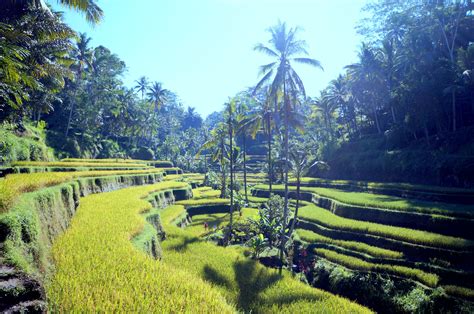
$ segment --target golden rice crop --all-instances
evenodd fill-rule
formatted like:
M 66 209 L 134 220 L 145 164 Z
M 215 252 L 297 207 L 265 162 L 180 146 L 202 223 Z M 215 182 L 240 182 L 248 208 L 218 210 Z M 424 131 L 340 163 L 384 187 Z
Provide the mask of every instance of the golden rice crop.
M 411 229 L 355 220 L 338 216 L 313 204 L 301 207 L 299 212 L 299 216 L 304 219 L 317 223 L 330 228 L 340 229 L 369 234 L 376 235 L 417 244 L 427 245 L 437 247 L 460 249 L 470 248 L 474 247 L 474 241 L 455 237 L 442 235 L 425 231 Z
M 147 169 L 145 170 L 115 170 L 105 171 L 107 170 L 91 171 L 63 172 L 31 173 L 32 174 L 12 174 L 8 175 L 2 180 L 0 180 L 0 212 L 5 210 L 11 207 L 15 199 L 22 193 L 35 191 L 42 188 L 60 184 L 77 178 L 86 177 L 95 177 L 121 175 L 145 174 L 152 173 L 160 173 L 163 171 L 159 169 Z
M 207 187 L 201 187 L 192 190 L 193 192 L 193 199 L 203 199 L 216 198 L 220 196 L 220 191 L 216 190 L 211 189 L 213 188 Z
M 129 240 L 144 227 L 144 218 L 138 214 L 152 206 L 142 198 L 154 191 L 185 187 L 186 184 L 174 182 L 162 182 L 155 185 L 130 188 L 112 192 L 93 195 L 81 199 L 81 204 L 67 231 L 54 242 L 53 249 L 53 257 L 57 270 L 47 288 L 51 310 L 62 312 L 110 312 L 114 311 L 133 312 L 193 312 L 199 307 L 199 312 L 216 312 L 231 313 L 233 309 L 218 292 L 213 289 L 211 285 L 200 279 L 192 276 L 178 267 L 169 263 L 161 263 L 135 248 Z
M 53 254 L 57 271 L 47 289 L 52 311 L 73 312 L 115 311 L 128 312 L 199 312 L 203 313 L 252 311 L 267 313 L 280 312 L 288 313 L 303 312 L 333 312 L 370 313 L 368 309 L 344 299 L 311 287 L 292 278 L 288 272 L 278 273 L 242 256 L 241 249 L 231 247 L 223 248 L 201 240 L 186 229 L 181 229 L 172 222 L 186 211 L 182 205 L 173 205 L 161 211 L 161 219 L 168 238 L 162 243 L 164 256 L 162 261 L 157 261 L 136 249 L 130 242 L 131 237 L 142 229 L 145 222 L 140 213 L 152 206 L 142 199 L 154 191 L 184 187 L 183 183 L 169 181 L 148 186 L 134 187 L 112 192 L 93 195 L 81 199 L 81 204 L 69 228 L 53 245 Z
M 142 163 L 120 163 L 112 162 L 108 163 L 86 162 L 80 161 L 82 162 L 55 162 L 33 161 L 17 161 L 13 163 L 12 162 L 12 166 L 17 167 L 51 167 L 74 168 L 81 168 L 79 167 L 92 168 L 98 167 L 107 168 L 148 168 L 150 167 Z
M 387 258 L 400 258 L 404 255 L 400 252 L 394 251 L 374 246 L 369 245 L 361 242 L 341 240 L 338 240 L 323 236 L 312 231 L 303 229 L 297 229 L 297 233 L 300 238 L 304 241 L 309 242 L 316 242 L 335 245 L 345 248 L 368 254 L 374 257 Z
M 457 212 L 470 213 L 474 210 L 474 206 L 470 205 L 453 204 L 425 201 L 414 199 L 409 199 L 393 196 L 363 192 L 357 192 L 341 190 L 332 188 L 316 187 L 306 187 L 305 186 L 301 187 L 301 192 L 311 192 L 323 197 L 329 198 L 342 203 L 363 207 L 371 207 L 375 208 L 397 210 L 402 211 L 449 215 Z M 282 185 L 274 185 L 272 189 L 283 191 L 285 186 Z M 257 185 L 256 189 L 268 189 L 268 185 Z M 297 187 L 293 186 L 289 186 L 291 191 L 295 191 Z

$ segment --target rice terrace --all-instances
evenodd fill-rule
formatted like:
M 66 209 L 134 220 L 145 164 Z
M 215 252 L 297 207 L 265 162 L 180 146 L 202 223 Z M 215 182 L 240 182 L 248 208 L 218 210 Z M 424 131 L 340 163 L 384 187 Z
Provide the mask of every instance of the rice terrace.
M 470 0 L 317 0 L 173 0 L 116 1 L 94 0 L 0 0 L 0 312 L 6 313 L 474 313 L 474 3 Z

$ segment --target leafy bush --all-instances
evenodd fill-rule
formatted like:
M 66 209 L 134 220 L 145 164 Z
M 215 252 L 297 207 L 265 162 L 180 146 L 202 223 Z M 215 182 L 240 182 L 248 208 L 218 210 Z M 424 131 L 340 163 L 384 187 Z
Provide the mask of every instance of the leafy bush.
M 154 158 L 154 152 L 150 148 L 144 147 L 140 147 L 132 153 L 132 157 L 136 159 L 145 160 L 153 160 Z
M 21 133 L 17 132 L 15 126 L 7 123 L 0 124 L 0 163 L 8 163 L 19 160 L 24 160 L 49 161 L 54 159 L 53 150 L 46 145 L 45 141 L 44 124 L 34 128 L 32 125 L 26 125 L 26 130 Z

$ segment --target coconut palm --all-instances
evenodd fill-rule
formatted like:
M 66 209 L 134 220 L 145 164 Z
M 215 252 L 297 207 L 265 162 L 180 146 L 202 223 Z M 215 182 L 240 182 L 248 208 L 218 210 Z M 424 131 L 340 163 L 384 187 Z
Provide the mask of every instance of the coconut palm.
M 73 48 L 72 57 L 74 61 L 73 65 L 71 67 L 75 73 L 75 80 L 77 85 L 82 80 L 86 70 L 92 69 L 93 57 L 94 56 L 93 51 L 90 47 L 90 43 L 91 39 L 86 33 L 80 33 L 76 40 L 75 45 Z M 65 133 L 65 137 L 67 137 L 70 129 L 71 125 L 72 118 L 75 107 L 75 98 L 77 86 L 73 90 L 73 96 L 71 101 L 70 108 L 67 125 Z
M 260 101 L 257 97 L 253 97 L 257 104 L 256 108 L 247 114 L 247 115 L 241 123 L 241 127 L 246 129 L 251 137 L 255 139 L 258 132 L 262 131 L 267 137 L 267 153 L 268 157 L 267 160 L 268 164 L 267 165 L 269 185 L 269 193 L 272 194 L 273 170 L 273 165 L 271 151 L 272 153 L 272 142 L 274 123 L 275 112 L 273 110 L 272 103 L 272 99 L 268 94 L 264 101 Z
M 308 55 L 305 41 L 297 39 L 298 28 L 287 28 L 285 23 L 279 22 L 269 29 L 271 36 L 268 46 L 259 43 L 254 49 L 275 59 L 273 62 L 261 66 L 260 71 L 263 76 L 256 86 L 256 90 L 271 81 L 270 94 L 276 97 L 278 91 L 282 91 L 283 97 L 284 133 L 284 142 L 285 160 L 289 161 L 289 149 L 288 145 L 290 126 L 290 114 L 295 111 L 291 108 L 295 103 L 296 98 L 300 95 L 306 97 L 304 85 L 302 80 L 292 66 L 292 62 L 304 64 L 317 68 L 323 69 L 319 61 L 308 57 L 298 57 L 298 55 Z M 285 190 L 284 223 L 286 226 L 288 219 L 288 166 L 285 162 Z M 285 241 L 282 241 L 280 253 L 282 258 Z
M 368 104 L 372 112 L 378 133 L 381 135 L 382 131 L 378 115 L 379 97 L 378 92 L 383 89 L 383 79 L 381 76 L 381 64 L 377 57 L 376 51 L 372 47 L 367 44 L 363 43 L 358 54 L 359 62 L 346 66 L 348 73 L 353 81 L 355 81 L 359 87 L 360 100 Z M 371 89 L 366 87 L 371 86 Z
M 141 93 L 141 97 L 143 101 L 145 94 L 148 89 L 149 84 L 148 79 L 147 77 L 143 76 L 141 76 L 138 80 L 134 81 L 136 82 L 135 90 L 136 88 L 137 92 Z
M 148 99 L 153 105 L 155 113 L 163 106 L 168 99 L 169 94 L 168 90 L 163 88 L 162 83 L 158 82 L 154 82 L 149 89 L 149 92 L 147 93 Z
M 103 16 L 103 12 L 101 8 L 97 5 L 95 0 L 57 0 L 56 2 L 66 7 L 79 12 L 85 15 L 87 21 L 92 24 L 97 24 L 102 20 Z M 4 5 L 7 13 L 13 14 L 23 12 L 24 8 L 28 7 L 30 8 L 46 10 L 48 12 L 50 12 L 48 5 L 41 0 L 9 0 Z

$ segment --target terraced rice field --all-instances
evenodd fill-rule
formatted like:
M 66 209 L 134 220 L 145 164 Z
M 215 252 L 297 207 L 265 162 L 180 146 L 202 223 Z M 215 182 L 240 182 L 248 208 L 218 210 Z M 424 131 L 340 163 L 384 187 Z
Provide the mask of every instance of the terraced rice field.
M 121 176 L 157 175 L 162 182 L 81 197 L 79 206 L 67 230 L 54 240 L 51 252 L 54 269 L 45 282 L 50 310 L 61 312 L 108 312 L 118 310 L 128 312 L 195 312 L 224 312 L 294 313 L 299 312 L 371 312 L 360 305 L 302 283 L 285 270 L 281 274 L 246 257 L 250 254 L 244 246 L 221 247 L 205 239 L 213 231 L 229 224 L 229 199 L 219 199 L 220 192 L 203 186 L 204 174 L 185 174 L 165 161 L 151 162 L 135 160 L 82 160 L 68 159 L 59 163 L 77 166 L 77 171 L 11 174 L 0 181 L 0 207 L 5 215 L 24 195 L 77 180 Z M 411 281 L 430 288 L 442 287 L 448 295 L 471 300 L 474 294 L 474 268 L 470 262 L 474 256 L 474 239 L 447 234 L 431 228 L 443 222 L 469 227 L 472 205 L 430 201 L 380 194 L 343 189 L 344 185 L 338 181 L 338 188 L 303 186 L 295 239 L 306 247 L 318 258 L 354 271 L 382 274 Z M 244 222 L 258 213 L 257 208 L 267 201 L 265 175 L 250 174 L 253 195 L 249 195 L 249 207 L 233 214 L 234 222 Z M 406 217 L 432 217 L 420 229 L 403 227 Z M 80 171 L 85 164 L 99 170 L 105 164 L 114 170 Z M 294 189 L 292 185 L 291 209 L 296 205 Z M 273 185 L 274 191 L 281 194 L 283 185 Z M 193 198 L 184 200 L 192 185 Z M 174 195 L 180 195 L 180 199 L 173 206 Z M 25 216 L 27 209 L 21 209 L 20 214 Z M 451 190 L 451 194 L 467 192 Z M 407 212 L 419 216 L 404 216 Z
M 451 295 L 470 299 L 474 290 L 474 268 L 471 262 L 474 255 L 474 240 L 472 233 L 474 222 L 470 217 L 474 212 L 474 205 L 462 203 L 455 203 L 452 196 L 459 192 L 460 199 L 466 199 L 467 189 L 440 189 L 435 187 L 389 184 L 383 184 L 342 181 L 333 181 L 308 178 L 303 178 L 302 182 L 308 186 L 301 186 L 301 197 L 305 200 L 299 209 L 299 213 L 296 239 L 308 247 L 316 257 L 355 271 L 374 272 L 412 280 L 430 287 L 443 287 L 445 292 Z M 253 190 L 253 195 L 263 199 L 268 195 L 268 185 L 256 185 Z M 404 197 L 383 194 L 384 189 L 409 189 L 413 190 Z M 428 194 L 439 201 L 430 201 L 423 199 L 426 195 L 416 198 L 416 191 Z M 284 185 L 273 185 L 274 193 L 283 195 Z M 437 192 L 445 194 L 450 192 L 450 199 L 444 202 L 440 201 L 444 196 L 435 197 Z M 296 188 L 293 184 L 290 188 L 290 197 L 296 198 Z M 366 188 L 365 192 L 354 191 L 355 185 Z M 366 187 L 377 189 L 372 191 Z
M 181 205 L 168 206 L 159 213 L 168 237 L 163 243 L 163 261 L 156 261 L 134 247 L 128 239 L 142 230 L 145 222 L 140 214 L 151 209 L 151 205 L 142 199 L 151 193 L 164 190 L 183 187 L 183 183 L 165 182 L 149 186 L 130 188 L 118 191 L 84 197 L 68 231 L 55 242 L 53 252 L 57 270 L 48 288 L 48 292 L 52 309 L 60 311 L 112 311 L 118 309 L 125 311 L 147 311 L 179 312 L 196 311 L 197 306 L 200 312 L 233 312 L 237 310 L 265 312 L 355 312 L 369 312 L 367 309 L 341 298 L 310 287 L 294 279 L 286 271 L 281 275 L 242 256 L 242 249 L 218 247 L 197 237 L 202 231 L 200 222 L 186 230 L 172 224 L 186 209 Z

